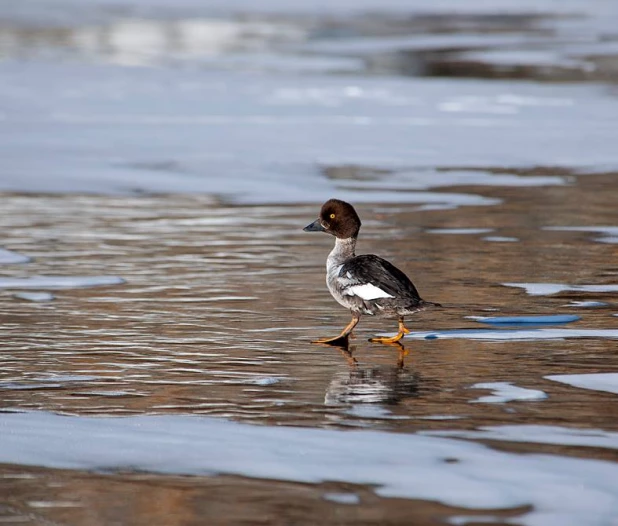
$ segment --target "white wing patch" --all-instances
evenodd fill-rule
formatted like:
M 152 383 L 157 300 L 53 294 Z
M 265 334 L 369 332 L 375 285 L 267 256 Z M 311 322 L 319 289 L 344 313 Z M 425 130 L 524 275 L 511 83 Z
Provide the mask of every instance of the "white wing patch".
M 350 295 L 354 295 L 358 296 L 364 300 L 372 300 L 380 298 L 391 298 L 395 297 L 386 292 L 370 283 L 366 283 L 368 284 L 357 285 L 350 287 L 346 290 L 346 294 Z

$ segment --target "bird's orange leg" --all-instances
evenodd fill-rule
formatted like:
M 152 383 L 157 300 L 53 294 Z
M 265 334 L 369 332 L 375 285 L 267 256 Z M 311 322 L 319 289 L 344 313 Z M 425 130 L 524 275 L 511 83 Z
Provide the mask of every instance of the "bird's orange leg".
M 355 327 L 358 323 L 360 319 L 360 315 L 353 313 L 353 317 L 349 324 L 348 324 L 338 336 L 330 338 L 321 338 L 311 342 L 314 343 L 340 344 L 346 343 L 349 335 L 350 335 Z
M 382 337 L 370 338 L 370 342 L 387 344 L 399 342 L 403 338 L 405 334 L 409 334 L 410 332 L 404 325 L 404 318 L 400 316 L 399 321 L 399 327 L 398 334 L 392 337 Z

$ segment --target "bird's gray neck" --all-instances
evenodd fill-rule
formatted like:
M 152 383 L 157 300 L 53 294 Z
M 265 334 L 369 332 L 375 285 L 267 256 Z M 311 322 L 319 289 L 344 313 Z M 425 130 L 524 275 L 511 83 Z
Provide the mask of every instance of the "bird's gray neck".
M 336 238 L 335 246 L 328 256 L 327 263 L 327 267 L 332 267 L 341 265 L 348 259 L 355 256 L 355 247 L 357 239 L 356 237 L 352 237 L 344 239 Z

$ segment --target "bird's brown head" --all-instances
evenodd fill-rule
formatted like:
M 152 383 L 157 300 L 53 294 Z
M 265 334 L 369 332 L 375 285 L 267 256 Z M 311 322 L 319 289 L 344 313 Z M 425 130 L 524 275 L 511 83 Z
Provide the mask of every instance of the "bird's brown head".
M 353 238 L 357 237 L 360 229 L 361 223 L 360 219 L 353 206 L 346 202 L 336 199 L 329 199 L 322 207 L 318 219 L 303 229 L 306 231 L 321 231 L 329 233 L 339 238 L 344 239 Z

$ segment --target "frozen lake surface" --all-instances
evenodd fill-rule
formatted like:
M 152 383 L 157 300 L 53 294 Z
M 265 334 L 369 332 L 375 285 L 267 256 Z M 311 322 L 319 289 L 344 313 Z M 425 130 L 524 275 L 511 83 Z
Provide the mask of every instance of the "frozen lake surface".
M 161 488 L 180 485 L 178 497 L 163 513 L 175 514 L 179 505 L 194 517 L 220 513 L 195 502 L 211 502 L 213 491 L 223 491 L 216 501 L 230 504 L 225 516 L 239 519 L 257 511 L 253 499 L 261 494 L 261 513 L 278 515 L 276 494 L 304 503 L 298 517 L 368 516 L 379 511 L 381 517 L 431 517 L 467 522 L 479 519 L 529 524 L 579 523 L 606 524 L 616 513 L 616 372 L 617 312 L 605 268 L 614 246 L 596 239 L 596 233 L 545 228 L 582 206 L 582 224 L 605 224 L 614 207 L 613 193 L 596 191 L 614 176 L 589 174 L 561 187 L 481 188 L 481 193 L 499 197 L 501 205 L 469 207 L 462 222 L 461 208 L 439 210 L 410 205 L 365 204 L 358 207 L 364 221 L 360 249 L 385 254 L 412 275 L 424 296 L 444 303 L 447 308 L 413 317 L 403 348 L 370 344 L 366 338 L 394 330 L 394 323 L 364 318 L 348 350 L 312 345 L 309 340 L 340 330 L 348 316 L 331 299 L 323 283 L 323 263 L 332 242 L 325 235 L 309 243 L 301 228 L 317 214 L 318 205 L 220 206 L 206 196 L 154 196 L 4 195 L 0 222 L 11 252 L 29 257 L 29 262 L 4 262 L 1 286 L 3 352 L 0 379 L 4 414 L 0 414 L 0 447 L 4 489 L 20 504 L 8 516 L 63 517 L 79 523 L 93 507 L 105 522 L 111 520 L 109 503 L 129 487 L 151 500 Z M 482 233 L 440 234 L 453 226 L 508 231 L 520 240 L 504 245 L 485 240 Z M 548 279 L 562 286 L 536 295 L 507 282 L 527 283 L 532 285 Z M 590 287 L 574 287 L 571 260 L 585 252 L 578 280 Z M 563 190 L 549 215 L 541 206 L 556 188 Z M 149 520 L 154 515 L 132 501 L 125 505 Z
M 335 2 L 151 0 L 27 0 L 0 5 L 0 337 L 0 522 L 31 524 L 195 524 L 444 524 L 609 525 L 618 515 L 618 368 L 617 235 L 618 101 L 616 95 L 618 4 L 604 0 L 456 2 L 354 0 Z M 301 232 L 330 196 L 357 203 L 363 222 L 358 252 L 385 255 L 412 277 L 423 296 L 446 307 L 410 318 L 411 332 L 400 347 L 369 344 L 368 336 L 393 333 L 394 322 L 363 319 L 348 349 L 311 345 L 310 340 L 338 332 L 349 320 L 324 287 L 323 267 L 332 239 Z
M 549 65 L 513 79 L 502 69 L 470 79 L 432 63 L 466 63 L 461 54 L 503 49 L 519 57 L 524 68 L 529 47 L 569 52 L 582 46 L 590 60 L 600 55 L 593 44 L 609 53 L 618 18 L 618 9 L 610 2 L 569 2 L 562 5 L 497 1 L 493 8 L 445 2 L 429 13 L 421 2 L 366 3 L 384 12 L 380 17 L 366 15 L 361 3 L 351 12 L 351 4 L 294 4 L 293 14 L 278 2 L 266 2 L 252 10 L 247 3 L 159 2 L 146 1 L 120 2 L 60 2 L 72 8 L 52 16 L 45 3 L 34 0 L 4 7 L 0 13 L 8 22 L 0 28 L 0 128 L 1 140 L 0 191 L 131 193 L 204 192 L 235 203 L 319 202 L 340 191 L 355 202 L 419 202 L 418 188 L 443 206 L 477 205 L 488 201 L 456 193 L 435 196 L 431 191 L 445 186 L 565 184 L 569 173 L 617 169 L 618 104 L 614 89 L 603 81 L 612 76 L 611 53 L 590 67 L 600 75 L 573 79 L 587 82 L 535 82 Z M 374 178 L 338 177 L 338 168 L 361 166 L 375 174 Z M 521 181 L 513 171 L 535 167 L 555 169 Z M 404 24 L 400 13 L 407 10 L 412 15 Z

